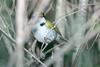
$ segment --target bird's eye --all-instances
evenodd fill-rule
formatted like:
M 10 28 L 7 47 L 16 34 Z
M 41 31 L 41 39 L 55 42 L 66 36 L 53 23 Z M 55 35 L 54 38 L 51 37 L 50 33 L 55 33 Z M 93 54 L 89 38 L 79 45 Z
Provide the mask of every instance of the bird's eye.
M 41 23 L 40 26 L 46 25 L 45 24 L 45 23 Z

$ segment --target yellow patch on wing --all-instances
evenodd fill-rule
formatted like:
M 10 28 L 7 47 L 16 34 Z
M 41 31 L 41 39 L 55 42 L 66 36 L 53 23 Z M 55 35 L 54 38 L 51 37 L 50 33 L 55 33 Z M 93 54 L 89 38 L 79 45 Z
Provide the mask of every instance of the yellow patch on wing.
M 46 21 L 46 25 L 49 29 L 53 29 L 54 30 L 59 34 L 61 35 L 61 34 L 58 28 L 57 29 L 57 25 L 56 27 L 55 24 L 47 20 Z

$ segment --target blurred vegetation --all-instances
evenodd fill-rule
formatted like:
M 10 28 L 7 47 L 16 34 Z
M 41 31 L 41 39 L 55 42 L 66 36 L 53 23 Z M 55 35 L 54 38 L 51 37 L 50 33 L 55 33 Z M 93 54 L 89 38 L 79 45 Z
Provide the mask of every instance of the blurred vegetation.
M 62 34 L 64 38 L 68 39 L 68 43 L 71 42 L 75 47 L 75 49 L 71 51 L 67 52 L 64 53 L 61 59 L 63 59 L 64 60 L 60 63 L 63 63 L 63 67 L 100 67 L 100 34 L 99 36 L 100 30 L 100 0 L 64 0 L 60 1 L 63 3 L 59 4 L 60 0 L 53 0 L 47 10 L 47 11 L 44 12 L 45 18 L 53 22 L 54 21 L 58 21 L 59 24 L 57 25 Z M 16 0 L 0 0 L 0 67 L 6 67 L 10 59 L 12 54 L 14 51 L 15 46 L 12 46 L 15 44 L 10 40 L 13 39 L 15 40 L 16 36 L 16 27 L 15 18 L 16 4 Z M 49 52 L 48 51 L 45 59 L 42 59 L 41 59 L 38 53 L 39 50 L 38 50 L 40 46 L 37 46 L 35 51 L 32 49 L 32 45 L 30 45 L 29 45 L 30 43 L 26 43 L 25 46 L 25 48 L 30 49 L 33 55 L 34 55 L 34 51 L 35 52 L 37 52 L 35 55 L 36 56 L 42 61 L 45 62 L 45 60 L 47 60 L 48 57 L 53 56 L 52 53 L 54 50 L 56 54 L 56 49 L 53 49 L 53 50 Z M 32 14 L 34 11 L 36 7 L 39 0 L 29 0 L 28 2 L 27 0 L 28 5 L 27 10 L 28 18 L 31 18 Z M 40 64 L 31 57 L 25 53 L 25 62 L 24 66 L 27 67 L 38 67 Z M 47 48 L 44 53 L 50 49 L 56 46 L 53 45 L 60 46 L 57 44 L 61 44 L 63 42 L 55 42 L 55 41 L 51 43 L 50 44 Z M 51 65 L 51 66 L 56 67 L 58 67 L 54 64 L 56 64 L 56 62 L 52 64 Z M 58 48 L 62 48 L 63 45 L 67 45 L 67 43 L 65 43 Z M 35 40 L 31 38 L 29 39 L 32 39 L 32 42 Z M 35 43 L 38 45 L 42 43 Z M 82 10 L 81 12 L 81 8 L 85 8 Z M 93 35 L 91 35 L 95 33 L 97 34 Z M 59 18 L 60 17 L 62 18 Z M 62 20 L 59 20 L 60 19 Z

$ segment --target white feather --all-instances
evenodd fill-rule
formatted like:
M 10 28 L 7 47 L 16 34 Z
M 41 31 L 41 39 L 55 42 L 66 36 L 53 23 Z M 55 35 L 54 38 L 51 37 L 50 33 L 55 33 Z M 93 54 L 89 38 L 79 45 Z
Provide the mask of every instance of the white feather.
M 36 25 L 37 29 L 38 30 L 34 33 L 34 37 L 39 41 L 43 43 L 49 43 L 53 41 L 53 39 L 54 41 L 57 36 L 57 33 L 55 31 L 48 28 L 44 25 L 45 26 L 40 26 L 40 24 L 44 22 L 45 23 L 46 22 L 45 18 L 40 18 Z

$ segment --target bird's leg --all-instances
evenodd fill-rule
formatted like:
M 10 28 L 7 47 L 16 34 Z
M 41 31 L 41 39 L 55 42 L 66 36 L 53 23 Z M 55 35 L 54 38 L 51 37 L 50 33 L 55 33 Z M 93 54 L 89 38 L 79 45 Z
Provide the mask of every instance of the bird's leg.
M 41 53 L 44 45 L 44 41 L 41 46 Z
M 47 43 L 49 39 L 46 37 L 44 37 L 45 45 L 46 46 L 42 45 L 44 46 L 41 51 L 43 52 L 47 46 L 49 44 Z
M 42 50 L 42 53 L 48 45 L 48 44 L 47 42 Z
M 45 58 L 45 56 L 43 52 L 42 51 L 44 45 L 45 45 L 44 41 L 41 46 L 41 54 L 40 58 L 43 58 L 41 59 Z

